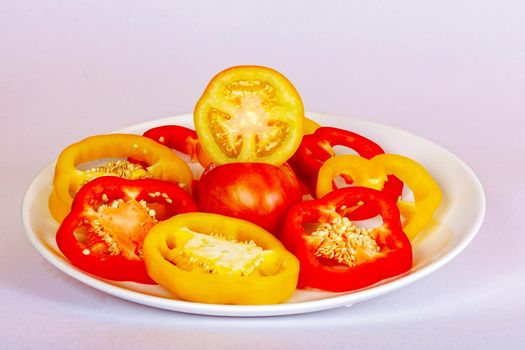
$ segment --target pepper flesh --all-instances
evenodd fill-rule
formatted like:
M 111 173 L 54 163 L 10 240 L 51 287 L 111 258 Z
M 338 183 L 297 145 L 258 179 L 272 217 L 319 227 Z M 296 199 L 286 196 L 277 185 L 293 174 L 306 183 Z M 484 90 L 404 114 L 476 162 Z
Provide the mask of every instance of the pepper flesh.
M 309 188 L 311 194 L 316 198 L 317 181 L 320 169 L 324 162 L 335 156 L 334 146 L 343 146 L 353 150 L 363 157 L 369 159 L 384 152 L 380 146 L 371 140 L 356 133 L 347 130 L 331 127 L 318 127 L 313 134 L 304 136 L 299 148 L 289 161 L 290 164 L 303 183 Z M 391 198 L 395 200 L 400 196 L 403 188 L 403 183 L 394 176 L 389 176 L 388 181 L 384 187 L 384 192 Z M 377 211 L 373 206 L 365 205 L 358 208 L 350 214 L 350 218 L 356 220 L 362 220 L 370 218 L 377 215 Z M 351 177 L 344 174 L 343 175 L 347 183 L 352 183 Z M 336 188 L 335 184 L 331 187 Z
M 204 303 L 233 304 L 270 304 L 279 303 L 289 298 L 295 289 L 297 282 L 299 267 L 297 259 L 287 251 L 273 235 L 256 225 L 246 221 L 216 214 L 200 213 L 191 213 L 178 215 L 155 226 L 145 239 L 143 253 L 148 273 L 158 284 L 166 288 L 178 297 L 186 300 Z M 257 258 L 262 259 L 254 269 L 250 264 L 248 258 L 239 259 L 243 262 L 240 267 L 234 269 L 231 258 L 224 255 L 226 251 L 242 250 L 246 248 L 229 248 L 225 245 L 236 243 L 241 245 L 252 244 L 267 252 Z M 214 248 L 212 242 L 217 240 L 230 241 Z M 197 242 L 203 235 L 208 236 L 208 242 Z M 192 242 L 188 248 L 188 242 Z
M 362 187 L 351 187 L 336 190 L 317 200 L 307 201 L 296 205 L 290 209 L 280 237 L 285 246 L 300 260 L 299 288 L 312 287 L 337 292 L 353 290 L 366 287 L 387 278 L 401 274 L 409 270 L 412 265 L 412 253 L 410 241 L 403 232 L 401 227 L 399 210 L 394 203 L 380 191 Z M 378 208 L 383 220 L 383 225 L 373 230 L 367 230 L 367 236 L 375 241 L 372 245 L 366 242 L 357 242 L 354 264 L 344 264 L 344 254 L 337 258 L 335 249 L 325 254 L 321 246 L 326 238 L 319 243 L 318 239 L 307 232 L 305 228 L 308 224 L 321 224 L 329 227 L 344 216 L 345 208 L 355 206 L 359 201 L 373 202 Z
M 71 145 L 64 149 L 58 158 L 55 169 L 52 193 L 49 200 L 49 208 L 52 216 L 60 223 L 70 210 L 73 196 L 83 185 L 97 177 L 104 176 L 103 172 L 82 171 L 77 169 L 78 165 L 86 162 L 104 158 L 123 158 L 130 157 L 147 164 L 146 173 L 150 177 L 166 181 L 179 183 L 186 191 L 190 192 L 193 175 L 188 165 L 168 148 L 142 136 L 127 134 L 109 134 L 89 137 Z
M 304 131 L 304 135 L 306 135 L 313 134 L 317 129 L 321 127 L 322 126 L 315 121 L 306 117 L 304 119 L 304 127 L 303 125 Z
M 196 131 L 179 125 L 164 125 L 147 130 L 143 135 L 159 143 L 188 155 L 191 157 L 192 162 L 198 161 L 201 166 L 205 169 L 211 162 L 211 161 L 202 148 L 199 142 Z
M 413 202 L 404 201 L 400 199 L 397 204 L 404 218 L 403 229 L 410 239 L 414 239 L 419 232 L 432 222 L 434 212 L 440 205 L 442 198 L 442 193 L 439 186 L 425 168 L 413 160 L 404 156 L 392 154 L 380 154 L 369 160 L 355 155 L 343 155 L 334 157 L 326 161 L 320 169 L 317 187 L 317 195 L 321 197 L 331 191 L 332 180 L 341 174 L 345 174 L 351 177 L 356 185 L 382 190 L 388 175 L 393 175 L 405 183 L 412 190 L 414 198 Z
M 130 281 L 150 284 L 154 283 L 148 275 L 141 257 L 141 247 L 145 236 L 158 220 L 181 213 L 196 211 L 197 207 L 191 196 L 175 184 L 153 179 L 137 180 L 129 180 L 116 177 L 107 176 L 95 179 L 82 187 L 75 197 L 71 211 L 62 222 L 56 234 L 57 244 L 60 250 L 72 264 L 94 275 L 111 280 Z M 85 232 L 82 240 L 78 232 L 83 229 Z M 165 209 L 163 217 L 159 214 L 161 208 Z M 154 205 L 157 210 L 151 209 Z

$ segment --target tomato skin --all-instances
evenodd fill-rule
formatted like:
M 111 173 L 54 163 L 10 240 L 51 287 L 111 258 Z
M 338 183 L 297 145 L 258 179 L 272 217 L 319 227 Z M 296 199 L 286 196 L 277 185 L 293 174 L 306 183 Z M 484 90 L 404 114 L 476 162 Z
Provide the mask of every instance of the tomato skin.
M 292 205 L 301 201 L 302 197 L 299 182 L 290 168 L 285 169 L 265 163 L 229 163 L 209 169 L 204 173 L 199 183 L 197 198 L 201 211 L 220 214 L 247 220 L 258 225 L 275 234 L 279 232 L 288 210 Z

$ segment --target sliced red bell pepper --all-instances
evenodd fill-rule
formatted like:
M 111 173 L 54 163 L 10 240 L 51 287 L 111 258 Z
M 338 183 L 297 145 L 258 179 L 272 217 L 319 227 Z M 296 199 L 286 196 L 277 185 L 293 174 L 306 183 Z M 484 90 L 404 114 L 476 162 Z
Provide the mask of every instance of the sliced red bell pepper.
M 176 214 L 197 211 L 197 207 L 191 196 L 176 184 L 154 179 L 129 180 L 111 176 L 104 176 L 91 181 L 82 187 L 74 198 L 71 211 L 62 222 L 56 234 L 56 240 L 60 250 L 72 264 L 89 273 L 107 279 L 152 284 L 156 283 L 147 275 L 142 256 L 142 247 L 145 236 L 158 221 L 166 219 Z
M 196 131 L 182 126 L 174 125 L 164 125 L 147 130 L 147 131 L 142 135 L 151 139 L 168 147 L 189 155 L 191 158 L 192 162 L 198 162 L 205 168 L 211 163 L 201 146 L 198 139 Z
M 380 146 L 371 140 L 354 132 L 332 127 L 320 127 L 313 134 L 304 136 L 299 148 L 289 161 L 290 164 L 300 179 L 309 189 L 311 195 L 315 198 L 316 194 L 316 188 L 319 171 L 324 162 L 335 155 L 333 148 L 335 146 L 343 146 L 353 150 L 363 157 L 369 159 L 378 154 L 383 154 L 384 152 Z M 395 200 L 400 196 L 403 188 L 403 183 L 394 176 L 389 176 L 387 181 L 383 189 L 387 196 Z M 362 220 L 374 217 L 377 213 L 377 209 L 370 205 L 365 205 L 351 212 L 348 217 L 353 220 Z M 352 181 L 349 177 L 345 177 L 346 182 L 350 184 Z
M 348 291 L 366 287 L 387 278 L 402 274 L 412 267 L 412 251 L 410 241 L 403 232 L 400 220 L 400 214 L 395 202 L 389 199 L 383 192 L 363 187 L 350 187 L 335 190 L 318 200 L 306 201 L 292 207 L 289 211 L 280 237 L 286 248 L 300 260 L 299 287 L 312 287 L 330 291 Z M 361 202 L 374 202 L 383 220 L 382 226 L 374 229 L 365 229 L 356 227 L 345 216 L 345 211 Z

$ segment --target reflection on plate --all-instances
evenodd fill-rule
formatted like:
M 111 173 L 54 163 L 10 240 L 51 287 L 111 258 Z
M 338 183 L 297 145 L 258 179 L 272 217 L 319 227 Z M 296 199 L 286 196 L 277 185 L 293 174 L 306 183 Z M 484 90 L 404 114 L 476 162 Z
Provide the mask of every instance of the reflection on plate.
M 23 219 L 27 235 L 34 246 L 49 262 L 70 276 L 92 287 L 112 295 L 138 303 L 175 311 L 198 314 L 232 316 L 266 316 L 304 313 L 346 306 L 390 292 L 411 283 L 436 270 L 458 255 L 475 236 L 483 220 L 485 209 L 485 200 L 483 190 L 476 176 L 460 159 L 441 147 L 425 139 L 396 128 L 366 121 L 311 113 L 309 117 L 323 124 L 348 129 L 364 135 L 379 143 L 389 153 L 398 153 L 413 158 L 427 168 L 442 188 L 445 199 L 435 215 L 436 222 L 413 242 L 414 266 L 408 273 L 386 280 L 364 289 L 349 293 L 333 293 L 314 290 L 297 290 L 288 302 L 276 305 L 247 306 L 200 304 L 176 299 L 161 287 L 143 285 L 130 282 L 113 282 L 97 278 L 85 273 L 73 266 L 62 256 L 55 243 L 55 234 L 57 226 L 48 211 L 47 202 L 51 188 L 54 164 L 49 165 L 36 177 L 27 191 L 23 205 Z M 118 130 L 118 132 L 142 134 L 145 130 L 160 125 L 175 124 L 193 127 L 191 114 L 174 117 L 155 120 Z

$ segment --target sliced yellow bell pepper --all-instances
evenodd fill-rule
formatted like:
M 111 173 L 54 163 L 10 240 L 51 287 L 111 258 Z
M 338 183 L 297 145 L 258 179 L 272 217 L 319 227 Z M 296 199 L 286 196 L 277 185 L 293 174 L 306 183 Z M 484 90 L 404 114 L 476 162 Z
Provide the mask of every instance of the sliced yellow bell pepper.
M 52 216 L 60 223 L 70 210 L 73 197 L 84 184 L 100 176 L 111 175 L 130 179 L 153 178 L 178 183 L 181 187 L 189 192 L 193 178 L 192 172 L 186 163 L 167 147 L 157 143 L 151 139 L 141 136 L 129 134 L 109 134 L 89 137 L 79 142 L 73 144 L 64 149 L 58 158 L 55 168 L 53 187 L 49 200 L 49 208 Z M 79 164 L 106 158 L 128 158 L 132 158 L 147 165 L 146 169 L 141 165 L 131 163 L 127 161 L 114 161 L 105 166 L 98 167 L 83 171 L 77 168 Z
M 305 117 L 304 120 L 303 125 L 303 129 L 304 135 L 306 135 L 313 134 L 321 125 L 314 121 L 310 119 Z
M 160 285 L 169 290 L 178 297 L 186 300 L 203 303 L 228 304 L 273 304 L 282 302 L 288 299 L 296 288 L 299 270 L 299 262 L 274 236 L 262 228 L 247 221 L 215 214 L 201 213 L 188 213 L 175 216 L 154 226 L 145 239 L 143 249 L 143 257 L 149 276 Z
M 343 155 L 330 158 L 324 163 L 319 172 L 317 187 L 317 194 L 319 198 L 332 191 L 332 180 L 342 174 L 350 176 L 356 185 L 381 190 L 389 175 L 394 175 L 406 184 L 413 193 L 414 202 L 398 200 L 398 206 L 404 219 L 403 230 L 411 240 L 432 221 L 434 211 L 439 207 L 442 199 L 442 193 L 437 183 L 423 166 L 411 159 L 400 155 L 390 154 L 380 154 L 369 160 L 355 155 Z

